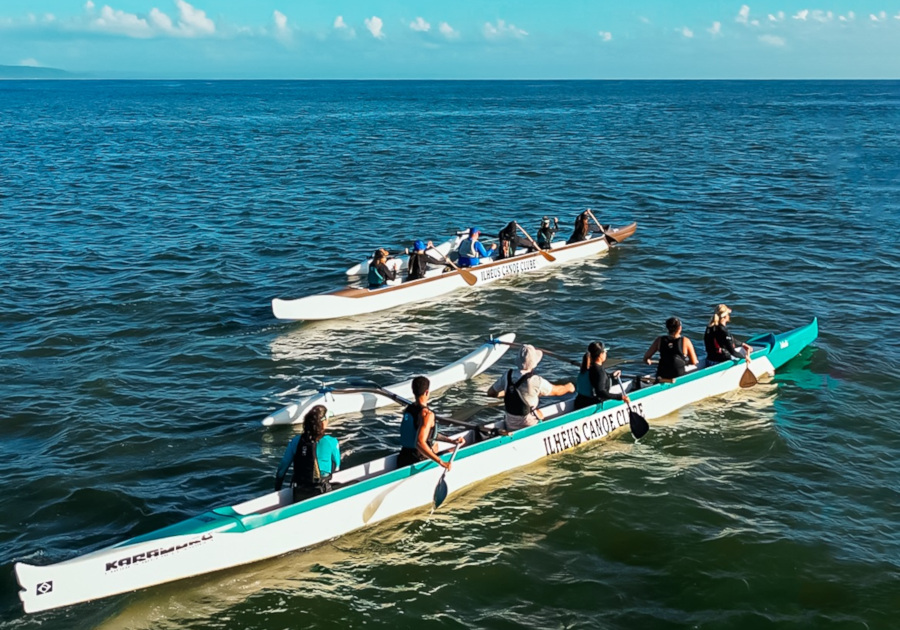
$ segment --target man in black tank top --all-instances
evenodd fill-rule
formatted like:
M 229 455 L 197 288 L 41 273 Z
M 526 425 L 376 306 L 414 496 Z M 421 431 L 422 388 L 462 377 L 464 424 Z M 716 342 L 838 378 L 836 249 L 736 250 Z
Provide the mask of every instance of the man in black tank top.
M 698 362 L 697 356 L 692 342 L 682 335 L 682 324 L 679 318 L 671 317 L 665 321 L 668 334 L 656 338 L 642 359 L 648 364 L 652 364 L 652 356 L 658 352 L 660 357 L 657 367 L 657 376 L 659 380 L 670 382 L 686 373 L 688 366 L 696 366 Z

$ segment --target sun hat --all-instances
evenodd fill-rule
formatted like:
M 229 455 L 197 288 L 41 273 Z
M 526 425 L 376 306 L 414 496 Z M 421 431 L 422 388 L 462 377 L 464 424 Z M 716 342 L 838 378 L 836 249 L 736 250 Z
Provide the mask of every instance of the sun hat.
M 543 356 L 543 352 L 537 349 L 533 346 L 529 344 L 526 344 L 521 347 L 518 358 L 519 367 L 522 371 L 527 372 L 534 370 L 541 360 Z

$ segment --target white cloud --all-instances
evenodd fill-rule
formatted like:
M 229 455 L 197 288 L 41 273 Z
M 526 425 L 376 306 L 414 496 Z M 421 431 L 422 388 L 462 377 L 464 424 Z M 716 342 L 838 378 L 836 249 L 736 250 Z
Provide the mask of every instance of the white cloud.
M 736 22 L 744 24 L 748 24 L 750 10 L 749 6 L 745 4 L 746 5 L 742 5 L 735 19 Z
M 93 20 L 91 24 L 94 29 L 107 32 L 125 35 L 137 38 L 148 38 L 154 36 L 154 30 L 145 19 L 141 18 L 135 14 L 113 9 L 108 5 L 104 5 L 100 11 L 99 16 Z
M 602 41 L 607 42 L 612 40 L 612 34 L 611 32 L 603 31 L 598 31 L 598 34 Z
M 84 5 L 84 9 L 87 11 L 91 11 L 94 9 L 95 5 L 93 1 L 91 0 L 87 0 Z
M 832 11 L 813 10 L 811 13 L 810 17 L 815 21 L 823 23 L 829 22 L 833 20 L 834 16 Z
M 333 26 L 335 30 L 339 32 L 345 37 L 350 38 L 354 38 L 356 35 L 355 29 L 346 24 L 342 16 L 339 15 L 335 18 Z
M 213 34 L 216 28 L 214 22 L 206 16 L 205 11 L 197 9 L 184 0 L 176 0 L 176 4 L 179 10 L 179 18 L 178 23 L 180 34 L 187 36 L 191 36 L 199 34 Z
M 806 21 L 809 11 L 808 9 L 803 9 L 793 16 L 792 15 L 793 19 L 797 20 Z
M 446 22 L 441 22 L 438 28 L 439 32 L 448 40 L 455 39 L 459 38 L 459 32 L 454 29 Z
M 839 15 L 839 20 L 843 22 L 850 22 L 855 20 L 855 14 L 853 11 L 849 11 L 846 16 L 841 15 L 840 17 Z
M 685 26 L 677 30 L 686 38 L 693 38 L 694 34 L 692 30 L 689 28 Z
M 785 38 L 778 36 L 768 34 L 759 36 L 759 41 L 765 44 L 776 47 L 783 47 L 787 44 Z
M 900 20 L 900 12 L 898 12 L 898 14 L 894 16 L 894 19 Z
M 273 10 L 273 19 L 275 27 L 275 38 L 285 44 L 289 43 L 292 40 L 293 32 L 291 28 L 288 24 L 287 16 L 278 10 Z
M 184 0 L 175 0 L 179 13 L 177 22 L 154 6 L 145 19 L 137 14 L 115 9 L 106 4 L 101 8 L 98 16 L 89 20 L 89 26 L 92 30 L 123 35 L 136 38 L 147 38 L 165 35 L 180 37 L 194 37 L 214 34 L 216 29 L 214 22 L 207 17 L 205 11 L 197 9 Z M 84 5 L 87 12 L 93 13 L 93 4 L 89 2 Z
M 489 39 L 498 39 L 506 36 L 510 36 L 518 38 L 522 38 L 528 35 L 528 33 L 512 24 L 508 24 L 502 19 L 498 19 L 496 25 L 489 23 L 485 23 L 483 29 L 484 36 Z
M 157 28 L 163 31 L 170 33 L 175 30 L 171 18 L 166 14 L 154 7 L 151 11 L 149 15 L 150 22 Z
M 785 18 L 785 13 L 782 11 L 780 11 L 776 14 L 769 14 L 767 19 L 771 22 L 782 22 Z
M 645 24 L 649 24 L 651 23 L 650 19 L 644 16 L 640 16 L 638 19 L 643 23 Z
M 35 67 L 42 67 L 42 64 L 33 58 L 27 58 L 20 61 L 19 64 L 20 66 Z
M 706 30 L 714 37 L 721 35 L 721 23 L 717 21 L 714 21 L 711 27 Z
M 381 39 L 385 37 L 385 35 L 382 30 L 383 26 L 383 20 L 377 16 L 373 16 L 370 18 L 366 18 L 364 21 L 366 27 L 374 38 Z
M 414 21 L 409 24 L 410 29 L 414 31 L 421 32 L 428 32 L 432 26 L 428 22 L 421 17 L 417 17 Z
M 882 11 L 878 14 L 870 14 L 870 20 L 875 22 L 884 21 L 887 19 L 887 15 L 885 11 Z

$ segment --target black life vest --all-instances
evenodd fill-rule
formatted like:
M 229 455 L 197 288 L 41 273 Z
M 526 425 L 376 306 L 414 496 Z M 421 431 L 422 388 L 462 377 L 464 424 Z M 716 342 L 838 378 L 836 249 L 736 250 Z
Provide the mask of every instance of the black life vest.
M 426 253 L 410 253 L 408 261 L 408 279 L 410 280 L 424 278 L 426 274 L 428 262 Z
M 713 326 L 708 326 L 705 332 L 704 339 L 705 348 L 707 355 L 707 359 L 714 362 L 723 362 L 731 359 L 731 354 L 726 346 L 724 346 L 720 343 L 720 339 L 731 342 L 732 347 L 734 347 L 734 343 L 726 327 L 721 324 Z
M 515 222 L 510 222 L 507 226 L 500 231 L 498 235 L 498 259 L 512 258 L 515 254 L 516 240 L 516 226 Z
M 669 335 L 664 335 L 659 338 L 659 353 L 660 357 L 657 369 L 657 377 L 668 379 L 673 379 L 684 375 L 687 362 L 687 358 L 684 352 L 684 337 L 675 338 Z
M 294 470 L 292 480 L 292 484 L 295 486 L 311 487 L 317 485 L 321 481 L 322 477 L 319 470 L 317 456 L 317 441 L 314 441 L 308 434 L 304 433 L 300 437 L 298 446 L 294 456 L 293 465 Z
M 533 372 L 525 372 L 514 384 L 512 380 L 512 374 L 513 370 L 509 370 L 507 376 L 507 383 L 504 398 L 504 406 L 507 413 L 511 415 L 520 416 L 525 416 L 534 411 L 525 401 L 519 391 L 519 387 L 523 384 L 527 382 L 529 378 L 533 376 Z

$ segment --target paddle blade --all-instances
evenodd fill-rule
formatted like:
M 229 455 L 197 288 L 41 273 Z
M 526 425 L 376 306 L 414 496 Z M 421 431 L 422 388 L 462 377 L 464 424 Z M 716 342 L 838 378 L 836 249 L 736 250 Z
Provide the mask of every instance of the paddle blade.
M 648 433 L 650 427 L 646 419 L 636 412 L 632 411 L 629 414 L 629 423 L 631 432 L 636 440 L 640 439 Z
M 750 388 L 754 386 L 758 383 L 758 380 L 748 366 L 740 380 L 740 388 Z
M 547 261 L 551 262 L 555 262 L 556 258 L 546 251 L 540 248 L 539 252 Z
M 477 277 L 471 272 L 464 269 L 460 269 L 461 275 L 466 283 L 470 286 L 474 286 L 477 282 Z
M 447 497 L 449 493 L 449 489 L 445 480 L 444 475 L 442 475 L 435 489 L 434 496 L 434 510 L 440 507 Z

